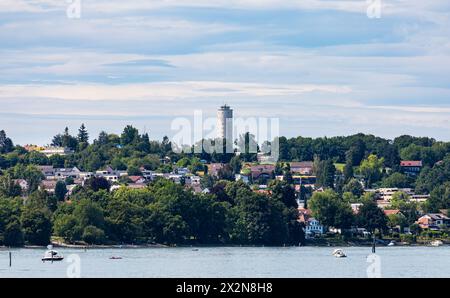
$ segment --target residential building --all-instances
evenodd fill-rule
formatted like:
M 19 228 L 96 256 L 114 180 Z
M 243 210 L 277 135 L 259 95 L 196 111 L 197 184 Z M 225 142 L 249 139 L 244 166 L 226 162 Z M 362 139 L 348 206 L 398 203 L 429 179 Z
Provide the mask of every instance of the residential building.
M 51 194 L 55 193 L 55 189 L 56 187 L 57 181 L 53 180 L 43 180 L 41 183 L 40 187 L 39 185 L 39 190 L 43 190 Z
M 449 227 L 450 223 L 450 218 L 443 214 L 439 213 L 429 213 L 419 218 L 417 222 L 422 229 L 425 229 L 438 230 L 443 226 Z
M 316 180 L 317 180 L 316 176 L 304 176 L 294 175 L 296 176 L 292 176 L 293 180 L 293 184 L 297 192 L 300 192 L 302 186 L 305 187 L 312 188 L 310 189 L 315 189 Z M 275 179 L 279 181 L 284 181 L 284 176 L 282 175 L 278 175 L 274 177 L 276 178 Z
M 308 209 L 302 208 L 298 208 L 299 214 L 299 222 L 301 222 L 305 224 L 305 233 L 307 237 L 312 237 L 316 235 L 321 235 L 325 233 L 326 231 L 324 226 L 316 219 L 311 215 L 311 211 Z
M 416 195 L 413 189 L 409 188 L 380 188 L 378 189 L 366 189 L 365 192 L 368 193 L 374 193 L 376 197 L 378 206 L 383 209 L 389 206 L 393 197 L 395 193 L 402 192 L 409 196 L 409 202 L 414 202 L 423 203 L 429 199 L 430 195 Z
M 182 178 L 184 177 L 183 175 L 175 174 L 168 174 L 170 175 L 166 175 L 165 178 L 170 180 L 177 184 L 181 183 Z
M 270 179 L 273 177 L 275 169 L 275 165 L 267 164 L 269 165 L 255 165 L 250 167 L 251 175 L 251 176 L 253 180 L 262 178 L 266 179 Z
M 289 163 L 290 165 L 290 167 L 291 173 L 296 174 L 311 176 L 313 173 L 313 169 L 314 165 L 312 161 L 305 161 L 301 162 L 293 162 Z
M 54 155 L 59 155 L 63 156 L 74 153 L 74 151 L 69 148 L 65 147 L 45 147 L 45 149 L 41 151 L 40 152 L 44 154 L 48 157 L 50 157 Z
M 316 235 L 320 235 L 324 234 L 324 227 L 317 219 L 313 218 L 309 218 L 307 221 L 306 225 L 305 230 L 306 235 L 312 236 Z
M 86 180 L 91 178 L 94 177 L 94 173 L 90 172 L 80 172 L 79 175 L 79 179 L 81 179 Z
M 207 165 L 208 170 L 208 174 L 211 176 L 218 177 L 219 175 L 219 171 L 224 168 L 225 165 L 222 163 L 212 163 Z
M 420 172 L 423 166 L 423 165 L 422 161 L 401 161 L 400 166 L 404 174 L 412 176 L 417 176 Z
M 102 177 L 111 182 L 115 182 L 119 181 L 120 178 L 128 175 L 127 171 L 121 171 L 112 169 L 110 166 L 108 166 L 103 170 L 96 171 L 95 176 L 100 177 Z
M 46 178 L 47 179 L 53 179 L 55 175 L 55 170 L 53 166 L 37 166 L 37 167 Z
M 422 203 L 426 202 L 430 197 L 429 193 L 428 195 L 417 195 L 415 194 L 410 196 L 410 200 L 411 202 Z
M 63 180 L 70 177 L 71 178 L 75 179 L 80 178 L 80 174 L 83 173 L 76 167 L 72 168 L 63 168 L 55 169 L 54 177 L 59 180 Z
M 381 200 L 390 201 L 395 193 L 400 192 L 406 193 L 409 196 L 411 196 L 415 194 L 413 189 L 409 188 L 380 188 L 375 190 L 378 199 Z
M 34 145 L 28 144 L 24 146 L 24 149 L 29 152 L 36 151 L 41 151 L 45 150 L 45 147 L 41 146 Z
M 186 175 L 188 176 L 183 176 L 184 178 L 184 182 L 186 186 L 190 186 L 194 184 L 200 184 L 200 177 L 196 176 Z
M 147 170 L 143 167 L 141 167 L 140 170 L 142 174 L 143 177 L 147 180 L 152 181 L 153 179 L 153 171 Z
M 99 176 L 102 177 L 111 182 L 118 182 L 120 178 L 118 175 L 112 174 L 105 174 L 107 175 L 103 175 Z
M 110 166 L 107 166 L 105 169 L 96 171 L 96 175 L 102 176 L 105 175 L 112 175 L 116 173 L 115 169 L 114 171 Z
M 317 180 L 316 176 L 297 176 L 296 174 L 293 178 L 294 185 L 298 186 L 297 185 L 306 187 L 310 187 L 314 189 Z
M 180 167 L 178 168 L 176 168 L 175 171 L 177 174 L 183 175 L 186 175 L 190 173 L 190 170 L 188 168 L 184 168 Z
M 128 178 L 133 182 L 131 183 L 138 184 L 143 184 L 147 181 L 146 180 L 143 176 L 129 176 Z
M 16 185 L 19 185 L 22 191 L 23 192 L 27 192 L 28 190 L 28 182 L 26 180 L 22 179 L 18 179 L 14 180 L 14 182 Z

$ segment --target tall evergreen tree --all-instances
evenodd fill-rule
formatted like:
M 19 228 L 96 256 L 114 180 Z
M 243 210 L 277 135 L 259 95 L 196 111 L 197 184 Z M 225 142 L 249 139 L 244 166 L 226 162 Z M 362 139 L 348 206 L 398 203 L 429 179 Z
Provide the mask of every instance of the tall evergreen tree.
M 334 188 L 334 184 L 336 169 L 334 165 L 332 160 L 321 160 L 317 157 L 314 162 L 314 168 L 317 178 L 317 183 L 316 181 L 317 186 L 327 188 Z
M 7 137 L 6 132 L 3 130 L 1 130 L 0 133 L 0 153 L 8 153 L 12 151 L 14 146 L 12 141 L 11 139 Z
M 83 123 L 79 129 L 78 137 L 78 141 L 83 143 L 87 143 L 89 139 L 89 135 L 85 126 L 84 123 Z
M 347 182 L 352 179 L 354 174 L 353 167 L 353 155 L 352 150 L 350 150 L 346 152 L 346 162 L 344 168 L 344 173 L 345 182 Z

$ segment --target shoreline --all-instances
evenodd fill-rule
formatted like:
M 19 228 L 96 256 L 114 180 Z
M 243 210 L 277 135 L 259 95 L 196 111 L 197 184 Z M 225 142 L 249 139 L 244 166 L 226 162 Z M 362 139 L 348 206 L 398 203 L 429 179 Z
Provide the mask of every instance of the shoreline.
M 190 248 L 194 249 L 203 248 L 275 248 L 304 247 L 345 247 L 350 248 L 367 247 L 371 247 L 372 243 L 335 243 L 315 244 L 311 244 L 299 246 L 292 245 L 290 246 L 275 246 L 253 245 L 176 245 L 172 246 L 160 244 L 151 244 L 135 245 L 131 244 L 117 245 L 118 244 L 110 245 L 86 245 L 72 244 L 52 243 L 53 248 L 76 249 L 82 249 L 86 250 L 91 249 L 139 249 L 178 248 Z M 394 247 L 437 247 L 427 243 L 397 243 Z M 34 246 L 10 247 L 0 246 L 0 250 L 17 249 L 47 249 L 47 246 Z M 386 245 L 377 245 L 376 248 L 387 247 L 390 247 Z M 450 245 L 449 243 L 444 243 L 442 246 L 446 247 Z

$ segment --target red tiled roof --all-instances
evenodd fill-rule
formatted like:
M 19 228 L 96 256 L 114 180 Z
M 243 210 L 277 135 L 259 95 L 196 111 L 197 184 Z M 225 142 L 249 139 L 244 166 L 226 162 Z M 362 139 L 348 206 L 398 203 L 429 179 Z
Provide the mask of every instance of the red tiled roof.
M 393 209 L 395 210 L 383 210 L 386 216 L 399 214 L 400 212 L 400 210 Z
M 273 173 L 275 169 L 275 166 L 273 165 L 255 165 L 257 166 L 253 166 L 250 168 L 253 179 L 258 177 L 262 174 L 269 174 L 269 175 Z
M 422 167 L 422 161 L 401 161 L 400 165 L 403 167 Z

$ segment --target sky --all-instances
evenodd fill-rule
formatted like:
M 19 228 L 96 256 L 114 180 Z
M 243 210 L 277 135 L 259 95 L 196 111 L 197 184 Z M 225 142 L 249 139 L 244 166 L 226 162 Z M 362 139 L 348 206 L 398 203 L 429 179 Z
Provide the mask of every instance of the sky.
M 236 117 L 277 118 L 280 122 L 280 134 L 290 137 L 299 136 L 315 137 L 345 135 L 361 132 L 391 138 L 404 134 L 433 137 L 439 140 L 450 141 L 450 2 L 446 0 L 335 0 L 128 0 L 0 0 L 0 127 L 18 144 L 46 144 L 67 125 L 74 135 L 81 123 L 85 123 L 93 139 L 102 130 L 118 134 L 128 123 L 149 134 L 152 140 L 175 134 L 170 125 L 178 116 L 193 119 L 194 111 L 201 110 L 205 117 L 215 117 L 215 110 L 225 102 L 234 108 Z M 380 18 L 368 17 L 368 6 L 381 2 Z

